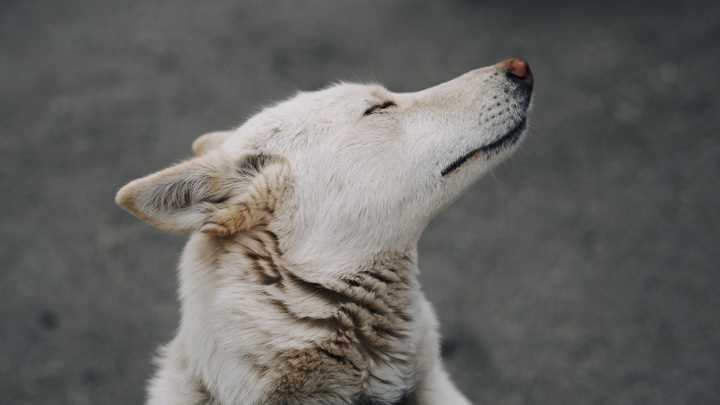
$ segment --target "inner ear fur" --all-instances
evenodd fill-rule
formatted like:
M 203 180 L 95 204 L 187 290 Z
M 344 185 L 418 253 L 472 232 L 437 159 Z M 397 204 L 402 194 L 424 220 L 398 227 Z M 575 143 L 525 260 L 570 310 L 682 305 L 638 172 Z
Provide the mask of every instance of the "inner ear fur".
M 170 167 L 145 177 L 132 181 L 120 189 L 116 196 L 116 203 L 140 219 L 164 231 L 180 233 L 189 233 L 197 230 L 223 238 L 249 229 L 268 221 L 287 188 L 288 174 L 288 164 L 281 156 L 258 153 L 248 153 L 239 158 L 231 158 L 219 152 L 212 152 Z

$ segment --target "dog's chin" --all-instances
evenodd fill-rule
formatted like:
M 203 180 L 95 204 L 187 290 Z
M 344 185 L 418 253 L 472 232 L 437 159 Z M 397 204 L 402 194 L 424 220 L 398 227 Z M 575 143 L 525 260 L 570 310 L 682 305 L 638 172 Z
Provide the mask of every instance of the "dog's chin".
M 525 135 L 527 128 L 527 119 L 525 117 L 503 135 L 497 139 L 489 143 L 473 149 L 458 158 L 447 165 L 441 172 L 441 177 L 446 177 L 451 175 L 462 168 L 465 164 L 471 161 L 482 158 L 487 159 L 492 159 L 503 155 L 507 155 L 517 147 L 520 141 Z

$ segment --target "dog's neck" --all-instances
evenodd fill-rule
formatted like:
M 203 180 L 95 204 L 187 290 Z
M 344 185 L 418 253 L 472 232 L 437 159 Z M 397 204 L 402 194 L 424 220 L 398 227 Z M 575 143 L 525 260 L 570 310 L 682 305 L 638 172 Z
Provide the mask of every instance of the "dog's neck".
M 219 374 L 232 368 L 232 361 L 242 368 L 242 376 L 256 383 L 270 403 L 284 403 L 289 398 L 295 398 L 298 403 L 316 398 L 317 393 L 339 393 L 351 400 L 362 395 L 395 400 L 410 388 L 414 344 L 410 342 L 416 299 L 419 293 L 415 252 L 380 251 L 353 263 L 344 263 L 342 271 L 332 268 L 318 268 L 309 264 L 288 261 L 274 232 L 266 228 L 259 228 L 228 239 L 216 239 L 201 235 L 192 237 L 182 258 L 181 291 L 183 302 L 183 320 L 181 331 L 194 346 L 207 345 L 213 349 L 202 350 L 196 362 L 214 370 L 198 370 L 201 379 L 220 378 L 209 385 L 220 387 L 215 395 L 234 398 L 222 390 L 225 384 L 237 385 Z

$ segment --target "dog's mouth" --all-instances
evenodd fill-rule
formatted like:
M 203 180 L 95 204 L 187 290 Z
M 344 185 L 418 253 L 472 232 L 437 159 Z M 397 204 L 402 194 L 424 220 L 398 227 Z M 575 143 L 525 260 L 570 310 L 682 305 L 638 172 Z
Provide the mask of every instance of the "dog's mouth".
M 441 176 L 444 177 L 452 173 L 461 167 L 466 162 L 480 155 L 484 155 L 489 156 L 507 148 L 516 143 L 526 128 L 526 119 L 523 119 L 512 129 L 498 139 L 490 143 L 474 149 L 465 154 L 451 163 L 441 171 Z

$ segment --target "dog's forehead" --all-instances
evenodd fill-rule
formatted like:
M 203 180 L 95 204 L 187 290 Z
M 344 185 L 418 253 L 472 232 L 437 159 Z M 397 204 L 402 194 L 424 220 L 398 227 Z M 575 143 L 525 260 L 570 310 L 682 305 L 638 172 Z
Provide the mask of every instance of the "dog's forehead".
M 266 150 L 294 146 L 305 137 L 310 136 L 311 132 L 331 127 L 335 124 L 345 123 L 373 104 L 387 99 L 388 90 L 378 84 L 364 84 L 341 82 L 320 90 L 308 92 L 300 92 L 288 99 L 266 108 L 256 114 L 238 128 L 225 146 L 234 149 L 253 149 Z
M 374 83 L 368 84 L 340 82 L 320 90 L 308 92 L 300 92 L 295 96 L 277 105 L 279 107 L 289 107 L 293 110 L 287 109 L 292 113 L 296 108 L 305 107 L 311 109 L 316 109 L 321 107 L 350 108 L 356 107 L 364 101 L 374 101 L 385 98 L 388 92 L 383 86 Z

